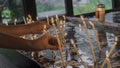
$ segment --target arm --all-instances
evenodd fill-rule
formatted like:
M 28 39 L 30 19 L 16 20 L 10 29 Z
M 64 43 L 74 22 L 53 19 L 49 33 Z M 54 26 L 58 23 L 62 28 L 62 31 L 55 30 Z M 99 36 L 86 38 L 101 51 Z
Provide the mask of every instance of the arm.
M 43 29 L 43 26 L 46 25 L 48 30 L 50 27 L 45 21 L 36 21 L 35 23 L 27 24 L 28 25 L 23 24 L 14 26 L 13 25 L 9 26 L 11 25 L 7 26 L 0 25 L 0 33 L 8 34 L 18 36 L 28 34 L 38 34 L 42 33 Z
M 0 48 L 8 48 L 13 49 L 28 50 L 32 50 L 30 51 L 36 50 L 37 51 L 47 49 L 51 49 L 55 50 L 58 49 L 58 46 L 56 42 L 57 42 L 56 38 L 51 36 L 50 34 L 46 34 L 40 38 L 35 40 L 27 40 L 17 37 L 9 35 L 8 35 L 1 33 L 0 34 Z

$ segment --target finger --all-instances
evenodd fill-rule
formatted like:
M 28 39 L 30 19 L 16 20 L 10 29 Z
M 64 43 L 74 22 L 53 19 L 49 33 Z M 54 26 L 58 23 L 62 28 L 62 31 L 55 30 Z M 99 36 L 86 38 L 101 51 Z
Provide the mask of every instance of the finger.
M 58 41 L 56 37 L 53 37 L 49 39 L 49 43 L 53 44 L 54 45 L 58 45 Z M 60 45 L 63 46 L 63 42 L 61 41 L 60 40 Z
M 49 40 L 49 44 L 54 45 L 58 45 L 58 43 L 57 39 L 53 38 Z
M 60 48 L 56 45 L 53 45 L 49 44 L 48 48 L 52 50 L 58 50 Z
M 49 29 L 50 27 L 50 25 L 48 24 L 45 25 L 47 26 L 46 29 Z

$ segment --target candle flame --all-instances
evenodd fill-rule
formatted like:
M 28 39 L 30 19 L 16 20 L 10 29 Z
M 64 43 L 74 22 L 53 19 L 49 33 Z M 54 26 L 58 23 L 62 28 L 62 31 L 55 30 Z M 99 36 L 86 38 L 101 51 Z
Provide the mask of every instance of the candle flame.
M 71 44 L 73 45 L 74 44 L 74 40 L 72 39 L 70 39 Z
M 36 18 L 37 22 L 39 19 L 37 15 Z
M 106 57 L 109 57 L 109 53 L 107 49 L 106 52 Z
M 118 37 L 116 35 L 115 37 L 115 42 L 119 41 L 118 40 Z

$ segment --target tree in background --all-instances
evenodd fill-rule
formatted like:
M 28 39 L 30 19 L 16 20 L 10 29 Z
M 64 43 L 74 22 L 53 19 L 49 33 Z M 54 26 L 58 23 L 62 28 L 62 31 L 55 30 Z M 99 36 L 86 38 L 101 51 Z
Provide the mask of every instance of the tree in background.
M 20 19 L 22 18 L 23 14 L 22 1 L 23 0 L 1 0 L 3 6 L 3 10 L 1 11 L 2 21 L 3 23 L 13 21 L 15 18 Z

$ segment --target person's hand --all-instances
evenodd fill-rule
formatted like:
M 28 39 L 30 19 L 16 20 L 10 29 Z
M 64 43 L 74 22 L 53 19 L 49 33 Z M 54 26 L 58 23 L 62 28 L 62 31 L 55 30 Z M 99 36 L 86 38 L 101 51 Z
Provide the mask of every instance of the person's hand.
M 36 21 L 35 23 L 31 24 L 30 29 L 31 29 L 31 33 L 35 33 L 33 34 L 37 33 L 35 34 L 41 34 L 42 33 L 44 29 L 44 25 L 46 25 L 46 30 L 50 28 L 50 25 L 46 23 L 48 22 L 42 21 Z
M 34 41 L 34 48 L 37 50 L 44 50 L 47 49 L 56 50 L 60 49 L 58 48 L 59 46 L 58 45 L 57 38 L 52 36 L 48 33 L 45 34 L 45 35 L 38 39 Z M 60 43 L 61 45 L 63 44 L 61 43 Z

